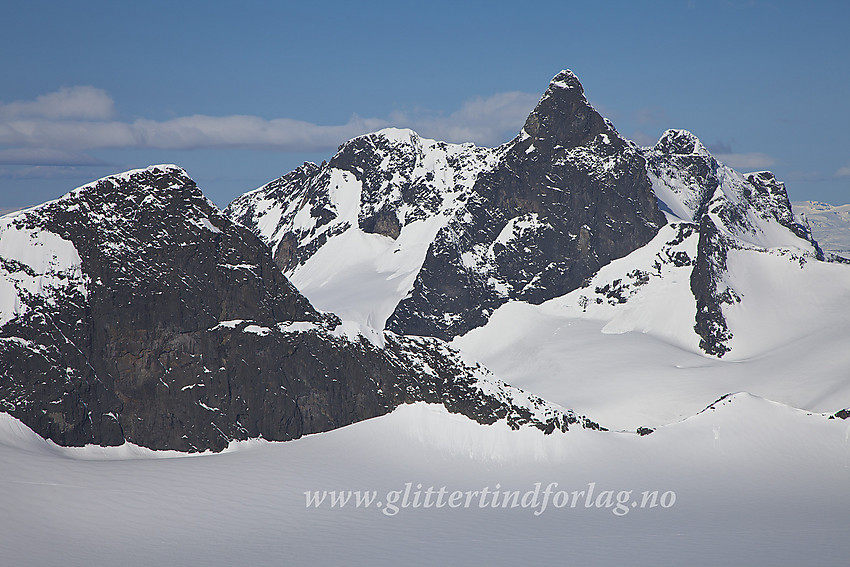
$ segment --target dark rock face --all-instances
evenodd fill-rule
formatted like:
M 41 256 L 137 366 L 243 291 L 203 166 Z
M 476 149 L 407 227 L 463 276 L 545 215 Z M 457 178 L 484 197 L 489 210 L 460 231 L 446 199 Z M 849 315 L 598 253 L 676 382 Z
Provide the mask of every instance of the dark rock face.
M 307 433 L 325 431 L 386 413 L 401 403 L 427 399 L 439 402 L 443 395 L 462 397 L 472 389 L 470 374 L 445 346 L 428 355 L 440 375 L 416 369 L 417 345 L 394 342 L 394 348 L 379 349 L 361 337 L 352 339 L 333 333 L 339 322 L 334 315 L 317 313 L 275 266 L 268 248 L 247 229 L 222 216 L 179 167 L 159 166 L 102 180 L 11 220 L 13 232 L 33 238 L 33 250 L 39 250 L 38 238 L 58 239 L 77 250 L 79 264 L 64 272 L 47 271 L 43 277 L 34 268 L 14 259 L 3 259 L 1 275 L 14 284 L 23 307 L 0 327 L 0 407 L 44 436 L 64 445 L 133 443 L 157 449 L 220 450 L 231 440 L 261 437 L 271 440 L 289 440 Z M 515 414 L 510 399 L 483 392 L 466 403 L 447 403 L 448 408 L 481 419 L 491 411 L 506 418 Z M 566 410 L 550 408 L 547 418 L 561 429 L 580 420 Z M 22 282 L 28 276 L 57 282 L 45 293 L 32 293 Z M 546 429 L 552 424 L 528 415 L 525 421 Z M 454 384 L 451 377 L 464 375 L 467 381 Z
M 787 246 L 789 242 L 800 239 L 795 245 L 801 250 L 811 246 L 811 258 L 823 259 L 824 255 L 807 226 L 799 224 L 794 218 L 785 187 L 771 172 L 759 172 L 742 175 L 718 162 L 692 133 L 681 130 L 668 130 L 654 147 L 644 150 L 650 177 L 659 196 L 670 200 L 662 206 L 675 208 L 674 214 L 693 221 L 693 227 L 699 231 L 697 254 L 690 280 L 697 307 L 694 330 L 700 336 L 700 348 L 708 354 L 721 357 L 730 350 L 729 342 L 733 335 L 723 313 L 723 306 L 741 302 L 741 297 L 724 280 L 728 270 L 726 261 L 728 250 L 737 248 L 766 253 L 770 238 L 765 236 L 766 232 L 787 231 L 779 246 Z M 793 255 L 798 258 L 799 250 Z
M 88 285 L 87 294 L 69 292 L 54 302 L 33 296 L 27 314 L 2 327 L 2 337 L 20 339 L 2 341 L 2 398 L 15 407 L 11 413 L 59 444 L 114 444 L 129 440 L 145 446 L 183 450 L 223 447 L 229 439 L 261 435 L 270 439 L 285 439 L 376 415 L 388 403 L 377 395 L 373 384 L 396 378 L 390 369 L 384 369 L 350 347 L 342 350 L 331 339 L 265 330 L 287 320 L 320 326 L 333 325 L 333 318 L 318 314 L 275 267 L 265 247 L 247 230 L 224 218 L 180 169 L 163 167 L 103 180 L 20 217 L 16 222 L 22 229 L 52 232 L 75 245 Z M 337 398 L 317 399 L 317 393 L 326 391 L 313 361 L 317 352 L 340 375 Z M 243 333 L 246 323 L 228 329 L 219 322 L 249 320 L 261 334 Z M 332 360 L 350 357 L 348 373 Z M 341 408 L 342 399 L 364 400 Z
M 644 159 L 611 125 L 588 104 L 579 81 L 569 70 L 556 75 L 540 102 L 527 119 L 522 134 L 509 144 L 497 167 L 480 173 L 474 187 L 474 196 L 466 204 L 467 217 L 457 218 L 438 234 L 409 297 L 402 301 L 388 322 L 388 328 L 399 333 L 427 335 L 450 339 L 485 323 L 491 312 L 509 299 L 539 303 L 578 288 L 586 278 L 606 264 L 646 244 L 666 222 L 659 210 L 646 173 Z
M 400 235 L 401 227 L 397 216 L 394 211 L 386 209 L 381 209 L 372 216 L 364 218 L 360 223 L 360 228 L 367 233 L 380 234 L 395 239 Z
M 538 303 L 575 289 L 600 267 L 646 244 L 666 221 L 656 205 L 643 156 L 588 104 L 578 79 L 568 70 L 556 76 L 515 140 L 495 150 L 423 140 L 411 131 L 389 130 L 357 138 L 344 144 L 328 164 L 305 177 L 306 167 L 234 202 L 226 211 L 231 217 L 257 231 L 275 250 L 279 265 L 290 274 L 330 238 L 352 227 L 396 239 L 404 227 L 419 220 L 443 219 L 410 291 L 387 321 L 386 328 L 398 334 L 412 334 L 451 339 L 485 323 L 493 311 L 511 298 Z M 342 195 L 347 191 L 358 197 L 356 214 L 347 210 Z M 337 216 L 332 221 L 325 211 Z
M 707 214 L 702 217 L 699 230 L 699 238 L 696 261 L 690 279 L 691 289 L 696 300 L 696 322 L 693 330 L 700 336 L 700 348 L 708 354 L 721 357 L 730 350 L 727 343 L 732 337 L 722 310 L 722 304 L 731 304 L 740 300 L 733 290 L 724 284 L 722 278 L 727 269 L 726 262 L 729 245 Z

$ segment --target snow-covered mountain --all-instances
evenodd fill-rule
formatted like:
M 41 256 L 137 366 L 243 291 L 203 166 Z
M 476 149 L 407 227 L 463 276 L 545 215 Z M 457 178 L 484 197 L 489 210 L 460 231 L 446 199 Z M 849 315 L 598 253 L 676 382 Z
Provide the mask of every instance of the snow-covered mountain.
M 232 440 L 259 437 L 282 441 L 387 413 L 401 403 L 428 400 L 487 424 L 502 419 L 514 426 L 530 424 L 547 431 L 566 430 L 574 422 L 599 427 L 569 411 L 500 382 L 479 364 L 466 362 L 441 341 L 393 336 L 377 347 L 330 314 L 317 312 L 276 267 L 266 246 L 245 228 L 230 221 L 202 193 L 182 169 L 174 166 L 154 166 L 99 180 L 50 203 L 0 218 L 0 399 L 3 409 L 49 439 L 65 445 L 134 443 L 152 448 L 186 450 L 223 449 Z
M 577 77 L 565 70 L 554 78 L 517 138 L 495 149 L 425 140 L 409 130 L 388 129 L 348 141 L 328 163 L 307 165 L 234 201 L 224 214 L 208 201 L 184 171 L 175 166 L 154 166 L 99 180 L 50 203 L 0 219 L 0 395 L 4 410 L 61 445 L 134 443 L 160 449 L 222 449 L 232 440 L 259 437 L 284 440 L 381 415 L 404 403 L 428 400 L 484 423 L 530 424 L 545 431 L 597 424 L 564 408 L 572 407 L 616 428 L 652 427 L 686 417 L 729 390 L 746 390 L 806 409 L 825 411 L 848 407 L 850 384 L 837 369 L 850 362 L 835 342 L 850 331 L 848 266 L 826 262 L 804 216 L 794 217 L 783 184 L 767 172 L 741 174 L 717 162 L 694 135 L 671 129 L 653 148 L 637 148 L 589 105 Z M 689 388 L 668 388 L 669 365 L 653 370 L 655 353 L 626 365 L 652 375 L 637 392 L 613 371 L 576 351 L 565 327 L 598 333 L 647 338 L 709 369 Z M 717 359 L 745 362 L 738 370 L 798 352 L 805 346 L 820 362 L 796 355 L 768 380 L 764 372 L 732 371 Z M 621 358 L 629 350 L 602 346 Z

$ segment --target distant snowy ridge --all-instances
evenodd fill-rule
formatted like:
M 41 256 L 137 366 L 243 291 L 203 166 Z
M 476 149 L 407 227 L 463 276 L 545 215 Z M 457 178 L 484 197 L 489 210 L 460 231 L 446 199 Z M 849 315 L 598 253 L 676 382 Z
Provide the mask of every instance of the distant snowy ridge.
M 815 237 L 825 251 L 850 260 L 850 204 L 836 206 L 815 201 L 793 202 L 794 213 L 800 216 L 800 222 L 809 225 Z

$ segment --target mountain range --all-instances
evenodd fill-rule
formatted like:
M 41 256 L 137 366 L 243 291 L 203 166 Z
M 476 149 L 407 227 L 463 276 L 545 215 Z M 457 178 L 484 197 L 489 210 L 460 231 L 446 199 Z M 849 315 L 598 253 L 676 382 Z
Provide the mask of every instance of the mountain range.
M 322 165 L 308 163 L 218 210 L 179 166 L 161 165 L 104 178 L 41 206 L 0 217 L 0 408 L 58 445 L 135 445 L 192 452 L 224 449 L 233 441 L 254 438 L 283 441 L 352 424 L 416 401 L 436 404 L 485 424 L 500 421 L 515 429 L 528 424 L 549 433 L 577 427 L 651 430 L 711 404 L 729 384 L 808 410 L 832 413 L 850 406 L 847 355 L 838 347 L 850 328 L 850 270 L 839 253 L 821 248 L 805 215 L 795 215 L 783 184 L 769 172 L 739 173 L 717 161 L 696 137 L 684 130 L 668 130 L 653 148 L 642 148 L 623 138 L 588 102 L 577 76 L 566 70 L 555 76 L 515 139 L 494 149 L 428 140 L 409 130 L 387 129 L 350 140 Z M 620 382 L 586 360 L 563 331 L 574 323 L 595 336 L 643 335 L 709 372 L 692 386 L 647 380 L 648 402 L 632 395 L 630 406 L 604 389 Z M 826 350 L 831 354 L 820 368 L 809 364 L 802 380 L 794 363 L 772 376 L 765 367 L 786 353 L 810 352 L 810 358 Z M 736 364 L 756 371 L 757 377 L 710 381 Z M 653 370 L 644 360 L 635 368 L 627 393 Z M 610 342 L 611 360 L 630 356 Z

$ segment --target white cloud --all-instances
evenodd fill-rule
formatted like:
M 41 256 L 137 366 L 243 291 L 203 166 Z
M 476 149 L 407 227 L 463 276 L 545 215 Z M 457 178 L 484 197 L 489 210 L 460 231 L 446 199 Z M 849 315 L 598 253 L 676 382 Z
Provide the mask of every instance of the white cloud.
M 254 116 L 235 115 L 221 117 L 194 115 L 161 122 L 146 120 L 139 120 L 128 126 L 129 134 L 133 138 L 132 146 L 166 149 L 235 148 L 274 149 L 284 151 L 316 151 L 333 148 L 353 137 L 388 126 L 388 122 L 379 119 L 362 119 L 355 115 L 345 124 L 334 126 L 326 126 L 285 118 L 267 120 Z
M 33 101 L 19 101 L 0 105 L 0 149 L 0 163 L 24 165 L 87 165 L 97 161 L 79 152 L 110 148 L 145 148 L 177 150 L 211 148 L 246 148 L 301 152 L 333 150 L 348 139 L 392 125 L 410 127 L 424 136 L 452 142 L 473 142 L 483 145 L 494 145 L 517 133 L 538 99 L 536 95 L 518 92 L 499 93 L 488 97 L 477 97 L 464 103 L 460 109 L 447 116 L 430 111 L 396 112 L 389 119 L 352 117 L 347 123 L 338 125 L 320 125 L 288 118 L 268 119 L 246 115 L 217 116 L 195 115 L 160 121 L 141 119 L 131 122 L 108 120 L 114 114 L 114 102 L 106 92 L 92 87 L 70 87 L 39 97 Z
M 39 96 L 33 101 L 17 101 L 6 104 L 0 103 L 0 118 L 38 117 L 52 119 L 106 120 L 114 115 L 114 101 L 106 91 L 90 86 L 63 87 L 58 91 Z
M 835 172 L 834 177 L 850 177 L 850 166 L 845 166 L 840 168 Z
M 739 170 L 749 171 L 761 169 L 775 165 L 775 159 L 766 154 L 757 152 L 751 153 L 734 153 L 716 154 L 714 157 L 719 161 L 730 167 Z
M 465 102 L 461 108 L 447 116 L 429 114 L 421 111 L 412 113 L 398 112 L 391 114 L 393 125 L 412 128 L 425 137 L 456 143 L 471 142 L 487 146 L 496 145 L 506 141 L 506 136 L 511 137 L 520 131 L 528 114 L 532 111 L 539 99 L 538 95 L 520 92 L 497 93 L 488 97 L 476 97 Z
M 16 120 L 0 125 L 0 145 L 83 150 L 115 148 L 197 149 L 202 148 L 263 148 L 287 151 L 311 151 L 333 148 L 352 137 L 387 126 L 388 122 L 378 119 L 364 119 L 354 116 L 345 125 L 325 126 L 286 118 L 269 120 L 254 116 L 233 115 L 220 117 L 201 115 L 196 115 L 161 121 L 141 119 L 131 123 L 115 121 L 76 121 Z

